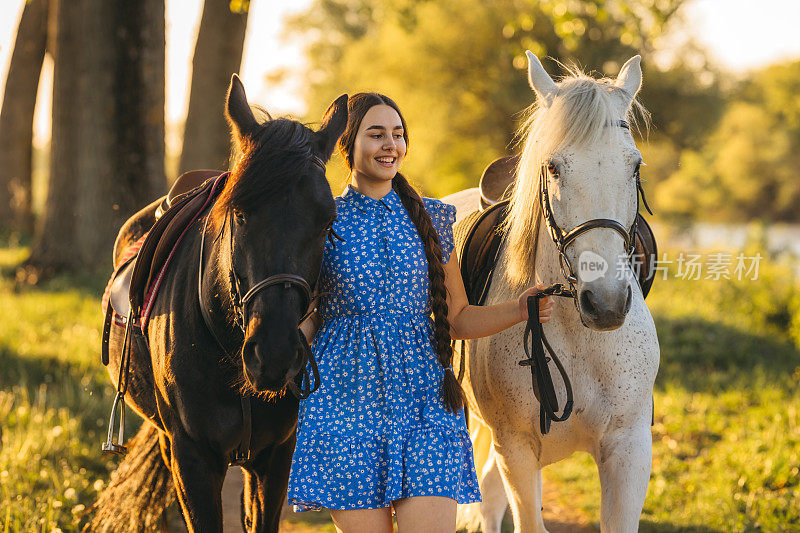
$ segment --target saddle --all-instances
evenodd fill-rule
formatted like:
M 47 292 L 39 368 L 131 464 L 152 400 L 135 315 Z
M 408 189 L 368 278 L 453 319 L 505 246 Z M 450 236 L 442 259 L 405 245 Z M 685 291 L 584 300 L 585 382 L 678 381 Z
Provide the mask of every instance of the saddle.
M 469 302 L 473 305 L 483 305 L 492 279 L 497 258 L 503 238 L 500 228 L 508 213 L 509 202 L 508 198 L 519 156 L 506 156 L 493 161 L 484 171 L 479 183 L 480 201 L 479 209 L 457 223 L 454 227 L 454 236 L 461 263 L 461 272 Z M 635 238 L 635 249 L 629 260 L 645 297 L 649 292 L 655 277 L 654 263 L 657 252 L 657 245 L 651 228 L 642 215 L 637 213 L 638 220 Z
M 220 174 L 217 170 L 215 179 L 204 179 L 200 185 L 181 192 L 180 187 L 186 187 L 187 181 L 183 181 L 171 199 L 169 194 L 162 205 L 166 207 L 150 230 L 128 249 L 115 269 L 107 286 L 103 300 L 104 312 L 106 316 L 103 334 L 103 363 L 108 364 L 108 344 L 112 322 L 124 327 L 130 319 L 141 333 L 145 333 L 154 300 L 170 262 L 183 237 L 196 219 L 212 202 L 223 186 L 228 173 Z

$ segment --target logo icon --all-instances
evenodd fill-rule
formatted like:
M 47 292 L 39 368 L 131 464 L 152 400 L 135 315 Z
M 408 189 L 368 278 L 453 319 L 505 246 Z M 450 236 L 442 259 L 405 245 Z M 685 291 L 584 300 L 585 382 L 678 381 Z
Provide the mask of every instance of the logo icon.
M 595 281 L 604 275 L 608 269 L 608 264 L 603 257 L 591 251 L 586 250 L 580 254 L 578 262 L 578 275 L 582 281 L 587 282 Z

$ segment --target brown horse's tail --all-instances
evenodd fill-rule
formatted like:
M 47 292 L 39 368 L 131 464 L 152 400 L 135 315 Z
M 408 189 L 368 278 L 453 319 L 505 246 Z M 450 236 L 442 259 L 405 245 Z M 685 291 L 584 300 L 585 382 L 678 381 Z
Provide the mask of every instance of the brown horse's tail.
M 109 486 L 101 492 L 96 503 L 86 512 L 91 518 L 84 531 L 114 532 L 155 531 L 161 527 L 162 519 L 167 508 L 175 500 L 175 492 L 170 472 L 162 458 L 157 430 L 151 423 L 144 422 L 138 432 L 128 444 L 128 453 L 117 469 L 113 472 Z

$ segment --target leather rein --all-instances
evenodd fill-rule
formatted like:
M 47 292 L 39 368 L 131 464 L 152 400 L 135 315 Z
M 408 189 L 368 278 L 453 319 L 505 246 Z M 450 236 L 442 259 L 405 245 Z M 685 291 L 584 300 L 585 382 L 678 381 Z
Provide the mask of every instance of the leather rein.
M 224 224 L 215 240 L 224 235 L 226 225 L 230 222 L 230 268 L 228 273 L 229 289 L 234 315 L 234 320 L 243 335 L 242 344 L 246 333 L 248 307 L 258 293 L 272 286 L 282 285 L 286 289 L 296 288 L 302 296 L 302 309 L 308 309 L 314 301 L 329 293 L 320 292 L 315 294 L 310 284 L 300 275 L 285 273 L 274 274 L 255 284 L 243 293 L 242 283 L 233 266 L 234 239 L 233 234 L 233 210 L 225 214 Z M 314 307 L 306 312 L 299 320 L 297 330 L 301 340 L 302 352 L 301 368 L 298 374 L 285 385 L 297 399 L 303 400 L 320 387 L 320 377 L 316 361 L 307 339 L 298 326 L 318 309 Z M 211 211 L 205 217 L 202 230 L 198 266 L 198 299 L 203 319 L 207 328 L 223 351 L 234 360 L 240 356 L 241 344 L 238 350 L 228 349 L 211 316 L 203 295 L 204 263 L 205 242 Z M 241 399 L 243 418 L 243 434 L 240 444 L 229 461 L 231 465 L 240 465 L 249 460 L 252 433 L 251 396 L 242 394 Z M 327 227 L 327 237 L 333 244 L 333 239 L 343 240 L 331 227 Z M 312 156 L 312 162 L 325 170 L 325 163 L 316 156 Z M 313 377 L 313 383 L 308 371 L 309 361 Z M 299 384 L 295 382 L 299 377 Z
M 593 229 L 606 228 L 616 231 L 623 239 L 628 259 L 634 251 L 640 196 L 648 212 L 652 215 L 641 185 L 638 165 L 635 171 L 637 205 L 632 226 L 628 230 L 616 220 L 606 219 L 593 219 L 579 225 L 566 233 L 560 228 L 555 220 L 550 203 L 547 185 L 547 172 L 558 175 L 552 164 L 543 164 L 540 171 L 539 184 L 539 198 L 548 232 L 558 251 L 561 271 L 567 284 L 557 283 L 550 286 L 536 294 L 527 298 L 528 317 L 525 329 L 523 346 L 528 359 L 519 361 L 518 365 L 530 367 L 532 384 L 534 393 L 540 404 L 540 430 L 543 435 L 548 433 L 551 423 L 568 420 L 574 406 L 572 386 L 564 366 L 547 340 L 539 317 L 540 299 L 549 296 L 570 297 L 578 308 L 577 292 L 574 285 L 577 281 L 577 277 L 566 254 L 566 248 L 579 236 Z M 548 364 L 551 359 L 555 364 L 564 383 L 566 394 L 565 404 L 560 416 L 558 402 Z M 616 125 L 630 131 L 628 122 L 620 119 Z M 550 356 L 545 356 L 545 348 Z

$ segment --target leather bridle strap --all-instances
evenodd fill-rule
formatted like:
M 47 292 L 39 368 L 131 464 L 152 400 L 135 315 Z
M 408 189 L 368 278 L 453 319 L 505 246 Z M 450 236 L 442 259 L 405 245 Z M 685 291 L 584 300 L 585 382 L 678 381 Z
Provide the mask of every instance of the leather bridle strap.
M 627 251 L 630 247 L 631 234 L 617 221 L 610 219 L 596 219 L 585 222 L 574 228 L 562 237 L 561 246 L 566 247 L 576 238 L 581 234 L 589 230 L 597 228 L 608 228 L 617 231 L 623 239 Z
M 569 289 L 559 283 L 550 286 L 533 296 L 529 296 L 527 300 L 528 317 L 524 335 L 524 349 L 528 358 L 517 363 L 521 366 L 530 366 L 532 385 L 536 397 L 540 404 L 540 430 L 542 435 L 547 434 L 552 421 L 565 421 L 570 415 L 574 406 L 572 386 L 564 366 L 545 337 L 541 322 L 539 320 L 540 299 L 550 295 L 574 298 L 574 289 Z M 566 401 L 561 415 L 556 414 L 559 408 L 552 378 L 548 364 L 551 359 L 555 363 L 564 383 L 566 392 Z M 545 347 L 550 355 L 549 359 L 544 352 Z
M 247 323 L 246 316 L 247 305 L 255 296 L 260 291 L 274 285 L 284 284 L 284 287 L 288 289 L 293 285 L 300 289 L 301 293 L 304 297 L 304 305 L 300 307 L 304 309 L 309 306 L 313 298 L 311 289 L 307 281 L 303 278 L 294 274 L 275 274 L 261 281 L 248 290 L 246 294 L 241 299 L 241 318 L 242 322 L 240 325 L 243 330 Z M 238 277 L 237 279 L 237 291 L 238 289 Z

